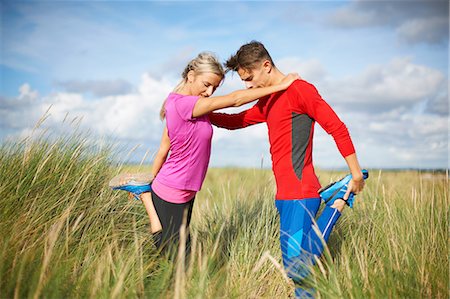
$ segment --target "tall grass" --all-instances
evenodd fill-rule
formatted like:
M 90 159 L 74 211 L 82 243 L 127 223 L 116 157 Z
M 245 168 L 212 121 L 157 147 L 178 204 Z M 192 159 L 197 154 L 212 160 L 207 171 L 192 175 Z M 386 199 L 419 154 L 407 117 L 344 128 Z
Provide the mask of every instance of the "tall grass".
M 322 297 L 369 298 L 449 298 L 448 219 L 448 209 L 449 205 L 448 190 L 449 185 L 448 174 L 435 174 L 415 172 L 373 172 L 362 200 L 358 200 L 358 206 L 352 211 L 347 211 L 337 228 L 329 245 L 331 255 L 334 260 L 329 257 L 325 260 L 326 268 L 322 273 L 317 267 L 313 277 L 314 285 L 321 290 Z
M 192 221 L 192 254 L 186 265 L 158 255 L 153 244 L 144 207 L 139 201 L 128 199 L 126 193 L 110 191 L 107 187 L 108 179 L 123 169 L 112 162 L 110 151 L 92 147 L 82 135 L 51 141 L 43 139 L 4 143 L 0 148 L 0 298 L 119 298 L 130 297 L 153 298 L 288 298 L 293 293 L 293 285 L 282 271 L 278 237 L 278 218 L 274 205 L 274 183 L 270 170 L 236 169 L 210 169 L 202 191 L 197 194 Z M 448 298 L 448 176 L 415 172 L 394 172 L 372 171 L 363 195 L 358 198 L 354 209 L 345 211 L 337 226 L 324 256 L 313 269 L 307 284 L 315 288 L 319 298 Z M 323 185 L 339 177 L 343 173 L 319 171 Z

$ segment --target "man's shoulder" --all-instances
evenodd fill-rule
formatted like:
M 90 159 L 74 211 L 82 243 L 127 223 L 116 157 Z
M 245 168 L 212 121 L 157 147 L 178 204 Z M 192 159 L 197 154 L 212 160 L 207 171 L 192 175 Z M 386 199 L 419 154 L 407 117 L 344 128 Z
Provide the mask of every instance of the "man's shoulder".
M 300 91 L 303 89 L 311 89 L 311 88 L 315 89 L 315 86 L 311 83 L 305 80 L 301 79 L 297 79 L 292 83 L 288 89 L 288 90 L 290 89 Z
M 300 80 L 296 80 L 288 87 L 287 92 L 288 97 L 299 97 L 299 96 L 303 98 L 311 96 L 317 94 L 318 92 L 315 86 L 307 81 L 298 79 Z

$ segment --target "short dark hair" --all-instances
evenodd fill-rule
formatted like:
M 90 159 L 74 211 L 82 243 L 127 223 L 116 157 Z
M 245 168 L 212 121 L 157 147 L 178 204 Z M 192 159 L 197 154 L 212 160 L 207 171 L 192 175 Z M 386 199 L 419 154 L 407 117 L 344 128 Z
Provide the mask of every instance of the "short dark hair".
M 243 45 L 242 45 L 235 55 L 231 56 L 224 64 L 227 70 L 236 71 L 240 68 L 248 71 L 253 69 L 256 65 L 256 64 L 265 60 L 269 60 L 274 67 L 275 65 L 271 57 L 267 50 L 261 42 L 256 41 L 252 41 L 248 43 Z

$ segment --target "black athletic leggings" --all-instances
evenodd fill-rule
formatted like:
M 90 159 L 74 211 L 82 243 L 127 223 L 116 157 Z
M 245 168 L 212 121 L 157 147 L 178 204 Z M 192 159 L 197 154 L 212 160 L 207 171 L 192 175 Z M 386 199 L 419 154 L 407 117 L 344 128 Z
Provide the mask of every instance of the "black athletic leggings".
M 169 249 L 176 251 L 179 245 L 179 232 L 182 224 L 185 211 L 187 216 L 186 221 L 186 255 L 188 255 L 190 251 L 190 241 L 189 230 L 188 230 L 191 218 L 194 201 L 195 197 L 187 203 L 177 204 L 168 202 L 161 198 L 151 190 L 152 200 L 162 226 L 162 231 L 157 236 L 155 233 L 156 245 L 163 253 Z

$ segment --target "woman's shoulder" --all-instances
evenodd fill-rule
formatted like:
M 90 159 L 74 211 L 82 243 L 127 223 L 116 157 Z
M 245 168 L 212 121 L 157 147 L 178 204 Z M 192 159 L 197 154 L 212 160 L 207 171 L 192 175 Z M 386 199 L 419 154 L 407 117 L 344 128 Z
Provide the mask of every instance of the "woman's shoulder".
M 178 115 L 184 120 L 191 120 L 194 107 L 200 96 L 186 95 L 180 94 L 172 91 L 169 95 L 166 102 L 165 108 L 168 115 Z
M 187 95 L 174 92 L 170 92 L 168 98 L 174 99 L 172 100 L 177 100 L 181 99 L 188 98 L 196 99 L 200 97 L 200 96 L 191 95 Z

